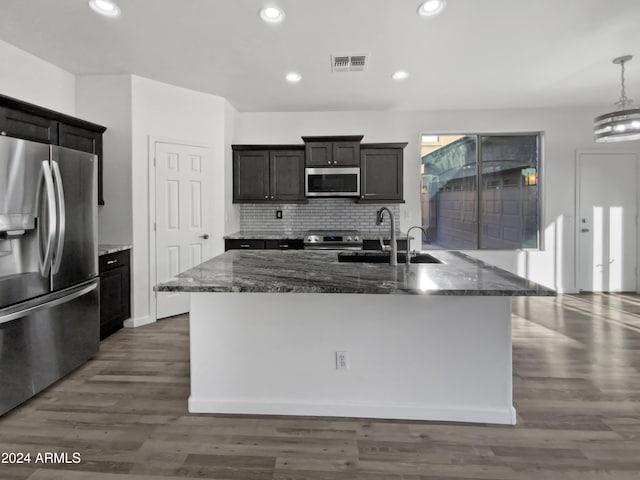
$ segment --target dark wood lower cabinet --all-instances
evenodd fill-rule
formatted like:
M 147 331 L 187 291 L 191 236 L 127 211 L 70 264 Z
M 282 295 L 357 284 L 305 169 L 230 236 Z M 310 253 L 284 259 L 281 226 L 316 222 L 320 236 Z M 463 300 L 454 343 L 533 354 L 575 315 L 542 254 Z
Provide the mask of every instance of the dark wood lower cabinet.
M 265 249 L 265 241 L 260 239 L 225 239 L 225 251 L 236 249 Z
M 363 250 L 382 250 L 380 243 L 378 239 L 374 240 L 370 239 L 366 239 L 368 240 L 363 240 Z M 402 240 L 398 239 L 396 240 L 398 251 L 406 251 L 407 243 L 406 239 Z M 384 245 L 388 246 L 391 240 L 384 240 Z
M 131 310 L 130 305 L 130 250 L 99 256 L 100 276 L 100 340 L 104 339 L 123 327 L 123 322 L 130 317 Z
M 282 250 L 295 249 L 303 249 L 303 239 L 225 239 L 225 251 L 236 249 L 278 249 Z
M 303 249 L 303 240 L 299 239 L 279 239 L 277 240 L 265 240 L 265 249 L 278 249 L 282 250 L 297 249 Z

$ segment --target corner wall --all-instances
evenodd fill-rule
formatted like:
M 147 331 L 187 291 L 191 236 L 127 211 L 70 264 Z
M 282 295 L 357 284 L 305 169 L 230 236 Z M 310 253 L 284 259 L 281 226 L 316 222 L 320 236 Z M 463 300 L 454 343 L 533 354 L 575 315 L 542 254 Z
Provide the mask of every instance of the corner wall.
M 153 152 L 152 140 L 160 140 L 203 144 L 210 147 L 214 164 L 214 183 L 209 186 L 213 192 L 214 202 L 208 207 L 213 209 L 216 222 L 210 234 L 215 243 L 214 256 L 224 251 L 223 236 L 225 232 L 225 124 L 225 112 L 231 108 L 223 98 L 162 83 L 133 75 L 132 80 L 132 153 L 131 172 L 133 192 L 132 199 L 133 245 L 132 288 L 134 293 L 132 305 L 133 315 L 131 326 L 138 326 L 155 320 L 152 288 L 156 280 L 149 275 L 155 259 L 151 257 L 149 230 L 149 183 L 151 178 L 149 168 L 150 156 Z
M 81 76 L 77 77 L 76 101 L 78 116 L 88 119 L 107 128 L 103 136 L 103 194 L 106 204 L 98 207 L 99 231 L 99 243 L 104 244 L 131 244 L 133 236 L 132 205 L 132 179 L 131 172 L 132 150 L 132 81 L 130 75 L 107 75 L 103 76 Z

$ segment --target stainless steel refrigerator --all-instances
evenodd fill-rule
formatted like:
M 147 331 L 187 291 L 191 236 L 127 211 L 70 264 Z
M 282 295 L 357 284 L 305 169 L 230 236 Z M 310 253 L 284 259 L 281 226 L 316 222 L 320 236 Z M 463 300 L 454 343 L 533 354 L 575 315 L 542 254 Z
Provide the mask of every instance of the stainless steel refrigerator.
M 0 415 L 12 409 L 78 367 L 99 350 L 99 303 L 97 241 L 97 159 L 95 155 L 55 146 L 0 136 Z

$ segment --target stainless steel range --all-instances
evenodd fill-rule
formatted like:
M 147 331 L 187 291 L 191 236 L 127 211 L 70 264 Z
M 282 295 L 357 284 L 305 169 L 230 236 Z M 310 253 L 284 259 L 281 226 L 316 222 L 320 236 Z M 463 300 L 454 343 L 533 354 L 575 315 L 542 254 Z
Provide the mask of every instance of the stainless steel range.
M 303 241 L 304 249 L 327 250 L 362 250 L 363 246 L 363 242 L 360 233 L 356 230 L 311 230 L 306 233 Z

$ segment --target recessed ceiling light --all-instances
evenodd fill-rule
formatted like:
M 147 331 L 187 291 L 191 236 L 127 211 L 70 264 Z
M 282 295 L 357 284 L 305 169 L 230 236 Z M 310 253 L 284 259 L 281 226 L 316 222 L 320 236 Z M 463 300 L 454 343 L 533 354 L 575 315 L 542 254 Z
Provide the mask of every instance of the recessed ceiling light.
M 269 6 L 261 9 L 259 13 L 260 17 L 266 22 L 271 23 L 279 23 L 283 21 L 285 17 L 284 11 L 277 7 L 273 6 Z
M 109 0 L 90 0 L 89 3 L 90 7 L 96 12 L 102 15 L 110 17 L 117 17 L 120 13 L 120 9 L 114 3 Z
M 409 75 L 409 73 L 401 70 L 402 71 L 397 71 L 392 74 L 392 78 L 395 80 L 401 80 L 406 79 Z
M 420 5 L 417 12 L 421 16 L 425 17 L 429 17 L 437 15 L 442 12 L 446 5 L 446 0 L 427 0 Z
M 301 79 L 302 78 L 301 75 L 295 72 L 290 72 L 285 77 L 288 82 L 293 83 L 298 83 Z

